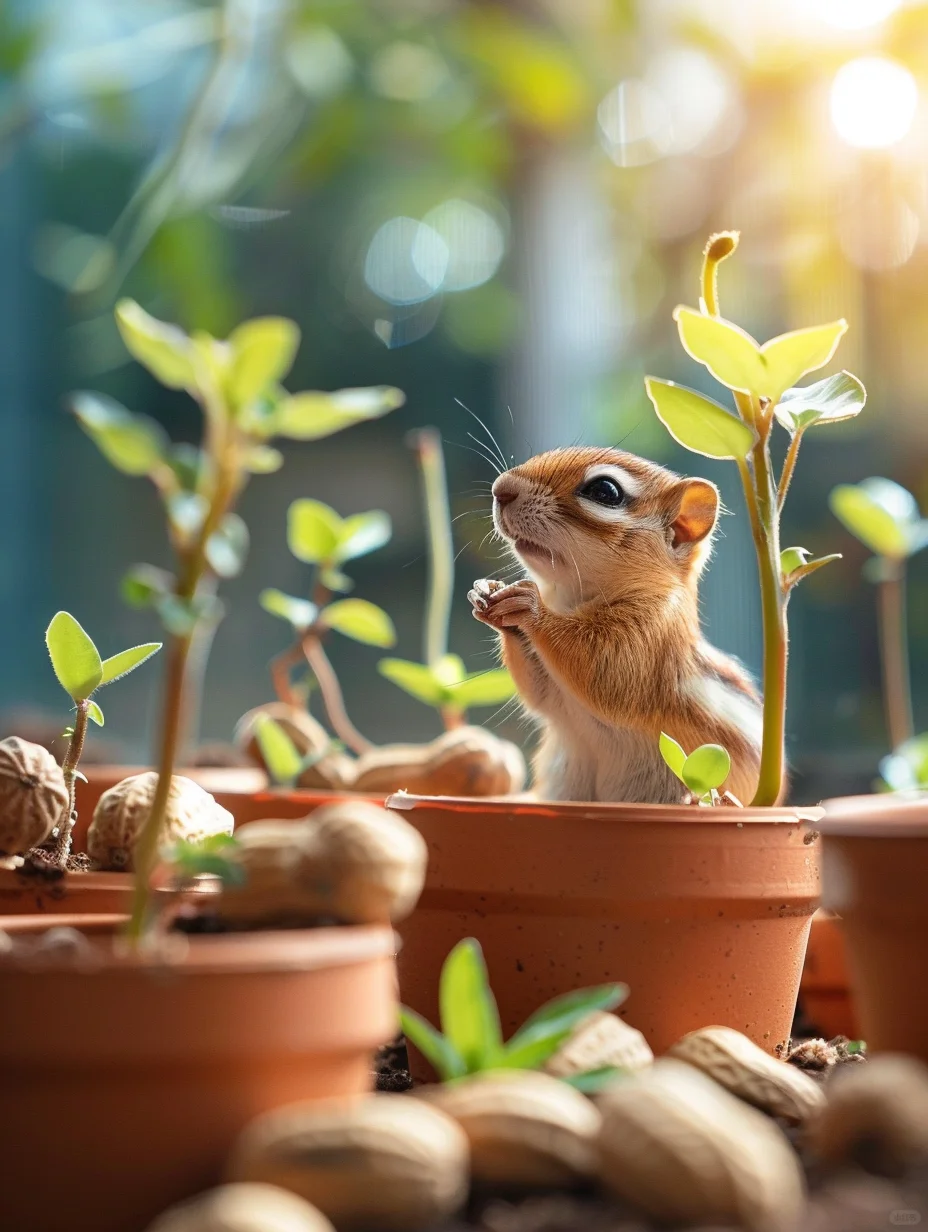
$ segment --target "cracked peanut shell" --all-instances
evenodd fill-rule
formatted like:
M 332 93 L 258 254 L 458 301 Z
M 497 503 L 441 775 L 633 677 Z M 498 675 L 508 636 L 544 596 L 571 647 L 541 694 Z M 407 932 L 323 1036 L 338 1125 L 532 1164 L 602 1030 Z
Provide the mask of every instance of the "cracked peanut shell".
M 69 796 L 61 768 L 48 749 L 14 736 L 0 740 L 0 856 L 21 855 L 42 844 L 67 814 Z

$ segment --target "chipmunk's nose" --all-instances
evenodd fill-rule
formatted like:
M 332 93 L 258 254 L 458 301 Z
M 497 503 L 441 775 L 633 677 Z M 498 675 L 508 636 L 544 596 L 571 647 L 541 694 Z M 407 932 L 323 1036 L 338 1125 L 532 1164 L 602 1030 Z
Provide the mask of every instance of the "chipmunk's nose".
M 516 500 L 520 493 L 520 485 L 517 479 L 510 474 L 504 472 L 494 483 L 492 489 L 492 495 L 500 508 L 507 506 Z

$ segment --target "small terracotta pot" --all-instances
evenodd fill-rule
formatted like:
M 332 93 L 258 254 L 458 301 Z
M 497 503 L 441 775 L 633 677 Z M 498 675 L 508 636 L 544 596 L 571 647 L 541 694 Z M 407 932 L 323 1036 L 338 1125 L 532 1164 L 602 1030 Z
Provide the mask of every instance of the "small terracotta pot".
M 14 870 L 0 869 L 0 915 L 12 916 L 54 913 L 88 914 L 126 913 L 130 910 L 133 881 L 131 874 L 107 872 L 68 872 L 58 879 L 24 875 Z
M 858 1019 L 852 993 L 845 938 L 840 917 L 826 910 L 818 910 L 813 917 L 800 986 L 800 998 L 805 1016 L 828 1040 L 842 1034 L 850 1039 L 859 1038 Z
M 585 986 L 616 980 L 627 983 L 631 992 L 621 1015 L 644 1033 L 655 1052 L 663 1052 L 684 1033 L 712 1022 L 738 1028 L 770 1052 L 789 1037 L 811 917 L 819 902 L 820 880 L 817 841 L 800 827 L 816 810 L 644 806 L 413 797 L 399 794 L 386 802 L 420 830 L 430 847 L 426 885 L 415 913 L 403 925 L 404 946 L 399 959 L 401 1000 L 437 1023 L 439 972 L 449 949 L 465 936 L 475 936 L 482 945 L 507 1036 L 548 998 Z
M 235 818 L 236 828 L 254 821 L 270 819 L 279 820 L 300 820 L 318 808 L 347 799 L 365 800 L 383 806 L 384 796 L 333 790 L 270 788 L 260 791 L 238 794 L 221 791 L 214 793 L 217 802 L 231 812 Z
M 11 1184 L 4 1187 L 2 1227 L 32 1232 L 69 1232 L 86 1227 L 98 1232 L 140 1232 L 156 1214 L 174 1202 L 220 1182 L 230 1145 L 254 1116 L 289 1102 L 360 1095 L 371 1087 L 372 1054 L 396 1029 L 395 937 L 390 929 L 359 927 L 182 938 L 170 962 L 157 962 L 121 950 L 111 937 L 100 935 L 101 921 L 61 917 L 90 935 L 90 957 L 82 968 L 51 957 L 27 966 L 7 954 L 0 959 L 0 1003 L 3 1007 L 0 1064 L 4 1077 L 3 1115 L 0 1119 L 0 1157 Z M 14 933 L 37 932 L 60 922 L 53 916 L 0 923 Z
M 928 797 L 918 801 L 863 796 L 828 801 L 819 828 L 824 835 L 823 904 L 842 916 L 851 979 L 860 1021 L 859 1032 L 870 1050 L 910 1053 L 928 1061 L 928 893 Z

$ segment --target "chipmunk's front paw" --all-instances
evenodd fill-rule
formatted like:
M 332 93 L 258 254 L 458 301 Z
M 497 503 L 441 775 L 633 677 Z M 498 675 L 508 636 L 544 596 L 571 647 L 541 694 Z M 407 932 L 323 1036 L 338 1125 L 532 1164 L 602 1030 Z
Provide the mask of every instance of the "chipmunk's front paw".
M 525 630 L 530 629 L 537 621 L 540 609 L 540 598 L 535 582 L 524 580 L 508 585 L 485 581 L 477 583 L 469 595 L 477 619 L 496 629 L 515 628 Z

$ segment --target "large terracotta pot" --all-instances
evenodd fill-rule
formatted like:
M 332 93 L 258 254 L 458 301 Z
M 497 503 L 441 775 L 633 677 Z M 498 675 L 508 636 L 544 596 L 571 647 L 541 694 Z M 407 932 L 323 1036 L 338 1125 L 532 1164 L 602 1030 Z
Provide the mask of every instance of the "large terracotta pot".
M 52 913 L 89 914 L 128 913 L 131 908 L 133 879 L 131 874 L 104 872 L 78 872 L 68 873 L 56 879 L 26 875 L 14 870 L 0 868 L 0 915 L 7 916 Z
M 255 1115 L 294 1101 L 361 1094 L 371 1087 L 372 1052 L 396 1031 L 395 937 L 390 929 L 361 927 L 184 938 L 169 962 L 123 952 L 95 918 L 50 917 L 0 921 L 0 929 L 22 935 L 64 921 L 89 933 L 90 957 L 80 968 L 50 958 L 27 968 L 8 954 L 0 957 L 0 1070 L 4 1074 L 0 1148 L 7 1183 L 0 1204 L 3 1228 L 34 1232 L 140 1232 L 165 1206 L 220 1182 L 227 1152 L 240 1131 Z
M 847 955 L 862 1036 L 871 1051 L 896 1051 L 914 1054 L 928 1061 L 928 803 L 928 797 L 920 800 L 861 796 L 828 801 L 820 828 L 824 836 L 823 905 L 841 914 L 847 945 Z
M 816 837 L 803 831 L 801 821 L 819 815 L 813 810 L 565 804 L 416 797 L 397 794 L 386 802 L 420 830 L 429 845 L 429 864 L 425 888 L 415 912 L 405 923 L 399 965 L 401 999 L 409 1006 L 437 1022 L 439 974 L 443 959 L 458 940 L 473 935 L 482 944 L 507 1035 L 548 998 L 585 986 L 618 979 L 631 988 L 621 1015 L 644 1032 L 655 1052 L 662 1052 L 686 1032 L 710 1023 L 733 1026 L 772 1052 L 789 1037 L 811 918 L 819 902 L 820 878 Z
M 852 994 L 846 942 L 840 917 L 831 912 L 821 909 L 813 916 L 800 987 L 800 999 L 805 1018 L 828 1039 L 843 1035 L 850 1039 L 859 1038 L 858 1018 Z

